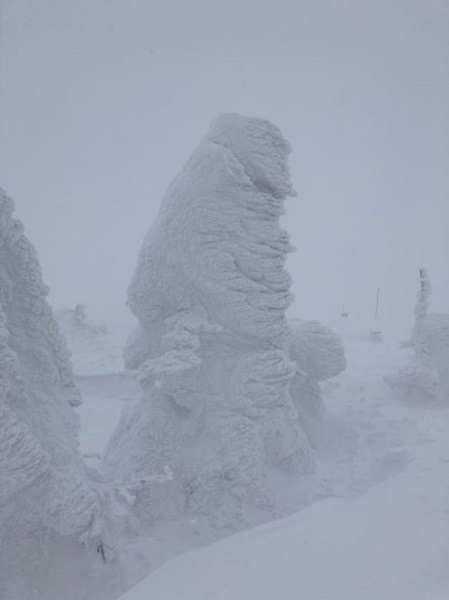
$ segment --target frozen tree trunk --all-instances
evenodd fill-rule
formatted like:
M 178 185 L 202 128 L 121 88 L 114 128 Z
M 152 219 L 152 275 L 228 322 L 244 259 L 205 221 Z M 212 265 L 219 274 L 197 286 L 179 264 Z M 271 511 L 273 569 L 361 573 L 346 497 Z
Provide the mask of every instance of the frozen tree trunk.
M 286 254 L 291 251 L 287 233 L 278 226 L 286 196 L 293 195 L 287 161 L 290 149 L 277 128 L 267 121 L 233 115 L 221 115 L 165 194 L 158 218 L 144 241 L 128 294 L 128 302 L 139 323 L 124 352 L 127 366 L 143 372 L 142 401 L 123 416 L 106 452 L 106 466 L 127 481 L 155 476 L 167 469 L 173 474 L 173 492 L 178 491 L 180 508 L 214 516 L 216 524 L 232 524 L 271 511 L 270 472 L 280 470 L 293 475 L 308 472 L 313 464 L 309 444 L 297 418 L 289 390 L 296 366 L 288 359 L 289 331 L 285 314 L 291 302 L 290 278 L 285 268 Z
M 80 576 L 80 572 L 72 560 L 83 552 L 76 540 L 94 524 L 99 508 L 97 496 L 89 484 L 85 467 L 78 452 L 78 419 L 73 407 L 79 403 L 80 397 L 73 380 L 67 348 L 59 332 L 46 298 L 48 292 L 43 283 L 39 264 L 34 249 L 25 237 L 21 223 L 12 217 L 14 207 L 12 202 L 0 189 L 0 576 L 0 597 L 9 600 L 44 597 L 48 600 L 58 597 L 72 598 L 81 583 L 74 583 L 72 591 L 69 584 L 75 575 Z M 63 588 L 56 587 L 58 578 Z M 64 562 L 63 555 L 72 558 Z

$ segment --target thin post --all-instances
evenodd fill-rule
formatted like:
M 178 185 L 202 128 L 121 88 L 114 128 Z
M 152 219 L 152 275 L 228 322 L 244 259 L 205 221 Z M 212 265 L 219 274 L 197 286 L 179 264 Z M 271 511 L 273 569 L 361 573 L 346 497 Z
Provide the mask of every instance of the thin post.
M 377 290 L 376 304 L 375 311 L 374 320 L 377 321 L 378 313 L 379 301 L 380 291 L 380 287 L 378 287 Z

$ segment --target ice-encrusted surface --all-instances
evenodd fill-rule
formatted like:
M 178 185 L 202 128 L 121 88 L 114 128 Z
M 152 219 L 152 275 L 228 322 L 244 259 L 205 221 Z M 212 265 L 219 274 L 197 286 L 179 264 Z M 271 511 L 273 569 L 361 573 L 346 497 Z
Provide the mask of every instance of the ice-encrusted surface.
M 290 390 L 293 401 L 298 414 L 298 420 L 312 439 L 316 420 L 322 417 L 324 412 L 324 404 L 320 382 L 339 375 L 346 367 L 346 361 L 344 348 L 340 336 L 330 328 L 316 321 L 307 321 L 296 319 L 289 321 L 290 336 L 289 353 L 291 358 L 296 364 L 295 374 L 292 380 Z
M 46 299 L 48 291 L 42 281 L 41 270 L 33 247 L 26 239 L 21 222 L 13 218 L 14 203 L 0 189 L 0 488 L 0 597 L 28 600 L 38 594 L 52 594 L 47 584 L 54 580 L 47 571 L 52 550 L 76 546 L 76 538 L 91 527 L 99 508 L 97 496 L 89 483 L 86 469 L 78 451 L 78 417 L 73 407 L 79 404 L 80 396 L 73 380 L 68 351 Z M 72 563 L 72 572 L 79 572 Z
M 285 268 L 286 255 L 291 249 L 287 233 L 280 228 L 279 220 L 284 211 L 284 200 L 292 191 L 288 167 L 289 146 L 277 128 L 267 121 L 230 114 L 220 116 L 170 187 L 162 201 L 159 216 L 144 241 L 127 299 L 139 323 L 125 350 L 126 366 L 143 371 L 141 403 L 124 415 L 107 449 L 106 468 L 120 473 L 125 480 L 153 476 L 169 466 L 183 507 L 194 512 L 211 515 L 220 523 L 244 521 L 247 507 L 267 513 L 273 509 L 268 476 L 271 467 L 295 474 L 310 470 L 313 462 L 307 438 L 297 422 L 289 388 L 296 366 L 288 357 L 289 331 L 285 313 L 291 302 L 290 277 Z
M 339 375 L 346 367 L 346 362 L 344 348 L 340 336 L 330 328 L 316 321 L 305 321 L 297 319 L 289 321 L 289 325 L 291 332 L 291 340 L 289 348 L 291 358 L 297 363 L 299 368 L 318 381 L 321 381 Z

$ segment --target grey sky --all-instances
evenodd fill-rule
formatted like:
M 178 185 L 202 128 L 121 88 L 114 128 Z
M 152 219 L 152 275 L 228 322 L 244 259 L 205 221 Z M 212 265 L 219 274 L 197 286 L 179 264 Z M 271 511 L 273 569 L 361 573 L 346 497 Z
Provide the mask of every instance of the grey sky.
M 122 306 L 139 246 L 157 211 L 162 194 L 218 112 L 231 111 L 267 118 L 278 124 L 293 147 L 292 174 L 299 197 L 289 201 L 285 224 L 297 249 L 289 264 L 297 300 L 292 312 L 297 316 L 325 318 L 339 312 L 343 302 L 352 314 L 367 318 L 373 313 L 377 285 L 382 287 L 382 314 L 401 319 L 412 310 L 419 266 L 428 266 L 435 290 L 433 298 L 435 309 L 449 309 L 449 3 L 445 0 L 279 0 L 273 1 L 115 0 L 2 0 L 0 52 L 1 184 L 16 201 L 17 211 L 38 249 L 54 305 L 84 302 L 97 308 Z

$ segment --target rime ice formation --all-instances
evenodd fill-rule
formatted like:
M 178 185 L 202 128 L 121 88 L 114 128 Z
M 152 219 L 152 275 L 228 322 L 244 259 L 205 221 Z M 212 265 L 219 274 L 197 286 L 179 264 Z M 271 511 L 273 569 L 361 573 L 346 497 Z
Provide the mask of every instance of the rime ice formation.
M 157 220 L 145 238 L 128 294 L 128 304 L 140 323 L 125 348 L 126 366 L 142 372 L 142 401 L 124 415 L 106 451 L 106 466 L 127 481 L 155 476 L 169 468 L 181 508 L 215 516 L 218 523 L 236 523 L 246 517 L 248 507 L 254 515 L 271 509 L 270 476 L 272 469 L 296 474 L 311 470 L 313 462 L 307 438 L 299 423 L 289 390 L 297 366 L 289 358 L 289 328 L 284 314 L 291 302 L 290 277 L 284 266 L 287 254 L 291 249 L 287 233 L 279 227 L 285 198 L 293 194 L 287 161 L 291 149 L 277 128 L 267 121 L 228 114 L 219 117 L 165 194 Z
M 319 382 L 338 375 L 347 368 L 344 350 L 340 337 L 330 328 L 314 321 L 291 320 L 289 324 L 291 335 L 289 350 L 290 356 L 297 366 L 296 372 L 291 384 L 290 391 L 300 422 L 310 436 L 310 425 L 316 419 L 322 416 L 324 409 L 324 405 Z
M 411 340 L 408 345 L 413 347 L 414 357 L 405 367 L 398 372 L 385 378 L 386 382 L 403 396 L 412 399 L 427 398 L 433 401 L 449 401 L 449 314 L 442 314 L 428 313 L 431 288 L 426 269 L 420 269 L 420 288 L 415 309 L 415 323 Z
M 0 541 L 0 598 L 27 600 L 42 595 L 51 598 L 46 579 L 52 549 L 75 546 L 75 539 L 93 527 L 99 508 L 98 498 L 89 484 L 85 467 L 78 453 L 77 441 L 78 419 L 73 407 L 79 403 L 80 397 L 74 384 L 67 350 L 46 300 L 47 290 L 43 283 L 39 264 L 33 247 L 24 235 L 21 223 L 13 218 L 14 203 L 0 189 Z

